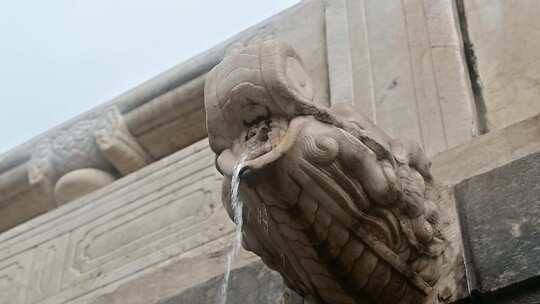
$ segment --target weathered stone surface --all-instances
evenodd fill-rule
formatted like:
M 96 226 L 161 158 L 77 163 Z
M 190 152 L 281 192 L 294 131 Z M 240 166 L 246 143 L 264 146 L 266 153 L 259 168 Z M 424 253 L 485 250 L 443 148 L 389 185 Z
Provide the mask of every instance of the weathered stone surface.
M 435 178 L 446 184 L 456 184 L 468 178 L 484 173 L 535 152 L 540 151 L 540 115 L 533 117 L 515 124 L 503 129 L 494 131 L 475 138 L 475 139 L 439 154 L 435 155 L 432 159 L 433 164 L 432 169 Z
M 536 153 L 489 172 L 464 181 L 456 186 L 455 191 L 456 200 L 459 207 L 463 233 L 466 246 L 466 260 L 469 271 L 468 278 L 472 289 L 476 289 L 483 293 L 495 292 L 532 279 L 540 280 L 540 207 L 540 153 Z
M 206 140 L 143 169 L 43 216 L 0 235 L 0 304 L 61 303 L 85 303 L 124 285 L 129 281 L 175 263 L 180 265 L 176 274 L 178 281 L 169 294 L 174 296 L 182 282 L 188 289 L 198 277 L 201 283 L 223 272 L 224 257 L 220 253 L 230 240 L 232 227 L 220 202 L 220 187 L 221 179 L 213 167 L 213 157 Z M 213 271 L 183 272 L 188 264 L 209 262 L 206 256 L 215 254 L 220 260 L 213 265 Z M 239 263 L 251 262 L 250 256 L 243 255 Z M 134 301 L 130 303 L 147 303 Z M 161 291 L 167 290 L 164 286 Z
M 360 111 L 375 122 L 386 132 L 395 137 L 413 140 L 421 144 L 429 157 L 430 156 L 465 142 L 477 133 L 476 112 L 464 58 L 458 20 L 453 1 L 447 0 L 379 1 L 357 0 L 325 0 L 327 46 L 331 100 L 333 104 L 342 102 L 351 103 Z
M 290 287 L 313 303 L 336 304 L 361 302 L 394 304 L 447 303 L 460 298 L 463 277 L 461 256 L 462 252 L 454 203 L 432 179 L 429 160 L 417 143 L 398 138 L 392 138 L 350 105 L 339 103 L 329 108 L 317 106 L 314 102 L 313 86 L 299 56 L 290 45 L 276 40 L 267 40 L 251 44 L 230 54 L 209 73 L 205 87 L 205 103 L 210 146 L 217 156 L 216 166 L 223 175 L 224 203 L 231 218 L 237 218 L 235 207 L 245 214 L 241 225 L 244 247 L 260 256 L 267 265 L 282 274 Z M 243 204 L 238 207 L 233 197 L 238 190 Z M 231 181 L 238 184 L 239 189 L 232 188 Z
M 90 193 L 108 185 L 114 182 L 117 178 L 108 173 L 100 170 L 89 168 L 72 171 L 61 177 L 56 184 L 55 189 L 55 199 L 57 204 L 61 205 Z
M 186 257 L 172 257 L 166 262 L 148 268 L 138 275 L 132 276 L 127 279 L 118 281 L 93 293 L 90 297 L 84 297 L 75 303 L 102 304 L 154 304 L 164 302 L 168 302 L 167 299 L 177 299 L 177 295 L 186 302 L 179 302 L 189 304 L 195 303 L 208 304 L 214 303 L 219 292 L 218 285 L 222 283 L 221 279 L 225 268 L 226 257 L 232 238 L 228 236 L 220 241 L 205 247 L 197 252 Z M 245 272 L 235 275 L 238 269 L 250 265 L 262 264 L 255 255 L 242 251 L 236 257 L 232 267 L 233 280 L 236 279 L 244 284 L 246 280 L 253 281 L 253 276 L 245 277 Z M 200 301 L 200 294 L 203 290 L 209 301 Z M 267 276 L 268 269 L 257 271 L 260 276 Z M 234 294 L 238 293 L 237 286 L 231 287 L 230 292 Z M 274 293 L 278 293 L 279 289 L 275 288 Z M 258 292 L 253 289 L 253 293 Z M 253 274 L 253 271 L 247 273 Z
M 519 0 L 515 1 L 501 0 L 460 0 L 464 8 L 468 34 L 475 58 L 476 70 L 478 74 L 481 93 L 485 104 L 487 125 L 489 130 L 497 130 L 537 114 L 540 112 L 540 38 L 540 22 L 538 15 L 540 8 L 540 2 L 536 0 Z
M 303 304 L 304 300 L 299 296 L 285 287 L 282 277 L 276 272 L 269 270 L 263 263 L 259 261 L 234 270 L 232 271 L 227 296 L 227 304 L 244 304 L 248 303 L 269 304 Z M 190 288 L 175 296 L 165 300 L 160 301 L 159 304 L 177 304 L 208 303 L 219 303 L 216 297 L 219 293 L 223 280 L 223 276 L 219 276 L 208 281 Z
M 531 281 L 524 284 L 519 284 L 510 288 L 506 291 L 484 296 L 485 299 L 484 302 L 496 304 L 535 304 L 540 303 L 540 280 L 536 279 Z
M 48 211 L 55 209 L 57 205 L 55 201 L 50 187 L 41 185 L 37 187 L 29 187 L 26 164 L 17 167 L 6 174 L 6 179 L 14 178 L 14 180 L 8 181 L 4 180 L 0 182 L 0 186 L 7 186 L 2 188 L 8 192 L 8 196 L 0 198 L 0 232 L 14 227 L 19 224 Z M 13 185 L 15 180 L 22 180 L 19 184 Z M 14 193 L 10 193 L 9 189 L 15 190 Z M 11 185 L 15 187 L 10 188 Z

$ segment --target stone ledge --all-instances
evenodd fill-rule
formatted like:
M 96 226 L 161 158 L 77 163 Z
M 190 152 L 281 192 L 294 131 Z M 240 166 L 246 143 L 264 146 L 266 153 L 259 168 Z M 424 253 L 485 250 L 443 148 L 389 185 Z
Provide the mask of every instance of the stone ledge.
M 485 295 L 497 295 L 497 301 L 503 302 L 500 297 L 511 293 L 512 303 L 531 303 L 516 301 L 516 296 L 528 290 L 517 286 L 524 285 L 532 285 L 540 281 L 540 229 L 540 208 L 538 208 L 540 201 L 540 153 L 535 153 L 483 174 L 468 179 L 455 186 L 455 194 L 459 212 L 465 246 L 465 256 L 470 290 Z
M 535 152 L 540 151 L 540 115 L 538 115 L 502 129 L 479 136 L 468 142 L 436 155 L 432 158 L 433 166 L 433 173 L 436 178 L 443 183 L 453 185 L 457 184 L 465 179 L 484 173 Z

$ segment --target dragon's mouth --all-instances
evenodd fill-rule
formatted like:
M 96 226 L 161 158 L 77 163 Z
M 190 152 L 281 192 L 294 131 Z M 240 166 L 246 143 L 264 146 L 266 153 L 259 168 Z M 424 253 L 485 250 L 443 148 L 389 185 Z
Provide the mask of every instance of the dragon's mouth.
M 304 124 L 305 119 L 301 117 L 296 118 L 290 121 L 282 117 L 270 117 L 262 118 L 245 125 L 245 129 L 233 144 L 231 148 L 223 151 L 219 156 L 217 160 L 217 168 L 224 174 L 228 176 L 232 176 L 236 167 L 242 175 L 262 169 L 281 158 L 285 153 L 291 149 L 299 132 Z

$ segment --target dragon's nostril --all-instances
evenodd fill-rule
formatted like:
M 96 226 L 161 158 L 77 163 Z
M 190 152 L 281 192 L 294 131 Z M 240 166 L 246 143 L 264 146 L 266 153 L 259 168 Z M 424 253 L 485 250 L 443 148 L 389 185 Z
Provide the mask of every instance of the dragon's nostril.
M 269 139 L 268 134 L 270 131 L 270 129 L 269 128 L 265 126 L 260 129 L 257 134 L 257 139 L 260 141 L 265 142 Z
M 239 172 L 239 176 L 241 180 L 249 179 L 249 177 L 253 174 L 253 170 L 248 166 L 245 166 L 241 168 Z

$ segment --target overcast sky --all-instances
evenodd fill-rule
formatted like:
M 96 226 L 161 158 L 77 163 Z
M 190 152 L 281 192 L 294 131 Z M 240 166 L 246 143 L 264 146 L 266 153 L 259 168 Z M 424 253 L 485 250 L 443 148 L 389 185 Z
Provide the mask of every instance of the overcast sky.
M 209 48 L 242 30 L 294 4 L 299 0 L 48 0 L 20 0 L 14 1 L 0 0 L 0 153 L 10 149 L 78 114 L 110 99 L 190 57 Z

